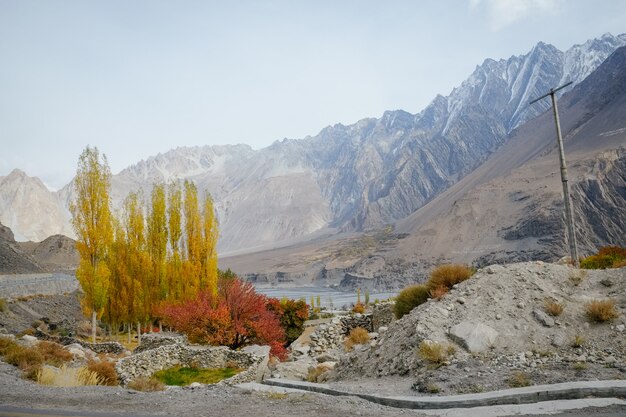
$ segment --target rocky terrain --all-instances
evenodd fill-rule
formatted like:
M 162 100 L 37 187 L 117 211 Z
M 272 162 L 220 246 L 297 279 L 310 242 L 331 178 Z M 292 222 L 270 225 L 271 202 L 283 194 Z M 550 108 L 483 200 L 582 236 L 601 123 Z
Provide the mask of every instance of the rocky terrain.
M 20 245 L 15 241 L 13 233 L 10 228 L 7 227 L 0 224 L 0 274 L 15 274 L 37 272 L 43 272 L 43 268 L 38 264 L 36 260 L 23 251 Z
M 84 318 L 81 308 L 78 294 L 75 292 L 70 294 L 49 295 L 41 296 L 37 295 L 6 301 L 6 307 L 4 311 L 0 311 L 0 327 L 13 334 L 19 333 L 31 328 L 35 322 L 44 322 L 53 323 L 56 327 L 63 328 L 70 332 L 76 332 L 77 326 Z
M 0 274 L 22 274 L 48 272 L 73 272 L 77 267 L 79 259 L 78 253 L 75 247 L 75 241 L 63 235 L 57 235 L 51 236 L 41 242 L 16 242 L 12 230 L 0 223 Z
M 393 392 L 416 393 L 431 383 L 443 394 L 499 389 L 510 386 L 510 380 L 517 371 L 523 373 L 533 384 L 592 379 L 623 379 L 626 372 L 626 268 L 607 270 L 578 270 L 566 265 L 549 264 L 538 261 L 499 266 L 493 265 L 480 270 L 468 280 L 459 284 L 440 301 L 430 300 L 380 332 L 378 339 L 342 356 L 332 376 L 337 385 L 348 387 L 392 387 Z M 585 316 L 585 306 L 591 300 L 610 299 L 615 300 L 618 318 L 608 323 L 593 323 Z M 417 352 L 423 342 L 455 347 L 449 357 L 437 365 L 432 365 Z M 563 304 L 563 312 L 557 317 L 546 314 L 546 300 Z
M 292 360 L 269 366 L 273 377 L 304 379 L 310 377 L 311 370 L 322 369 L 316 380 L 328 382 L 333 387 L 354 392 L 375 392 L 381 395 L 446 395 L 498 390 L 521 384 L 542 384 L 576 380 L 623 379 L 626 375 L 626 268 L 607 270 L 580 270 L 564 264 L 552 264 L 535 261 L 508 265 L 491 265 L 480 270 L 468 280 L 457 285 L 440 300 L 429 300 L 399 320 L 391 321 L 389 303 L 375 306 L 372 313 L 333 318 L 324 322 L 314 323 L 292 346 Z M 0 362 L 0 405 L 23 405 L 24 398 L 32 398 L 30 406 L 36 408 L 71 408 L 75 410 L 98 410 L 171 414 L 183 408 L 186 415 L 202 415 L 208 406 L 229 416 L 249 412 L 259 415 L 274 415 L 278 412 L 307 415 L 381 415 L 420 414 L 416 411 L 396 410 L 352 398 L 332 398 L 311 394 L 272 394 L 252 392 L 220 384 L 211 386 L 175 387 L 156 393 L 140 393 L 121 387 L 82 387 L 62 390 L 40 386 L 22 379 L 15 368 Z M 125 377 L 161 366 L 156 362 L 235 360 L 226 348 L 204 348 L 187 346 L 183 339 L 174 337 L 171 342 L 154 344 L 149 337 L 145 337 L 146 347 L 118 362 L 117 368 Z M 21 324 L 7 319 L 18 317 L 25 323 L 45 314 L 49 323 L 78 314 L 78 303 L 74 295 L 54 297 L 37 297 L 8 304 L 9 312 L 0 313 L 0 327 L 13 332 L 21 330 Z M 592 323 L 585 315 L 585 304 L 595 299 L 613 299 L 619 317 L 607 323 Z M 370 333 L 371 340 L 346 352 L 343 346 L 344 335 L 357 326 L 366 328 Z M 437 363 L 431 363 L 417 352 L 422 343 L 443 345 L 448 356 Z M 95 345 L 75 343 L 66 347 L 77 360 L 95 359 Z M 546 314 L 546 301 L 563 304 L 562 314 L 555 316 Z M 236 360 L 249 361 L 243 352 Z M 261 376 L 256 370 L 248 376 L 254 378 Z
M 40 242 L 19 242 L 18 244 L 21 249 L 35 259 L 40 266 L 47 272 L 69 272 L 73 274 L 79 263 L 79 256 L 75 246 L 76 241 L 63 235 L 53 235 Z

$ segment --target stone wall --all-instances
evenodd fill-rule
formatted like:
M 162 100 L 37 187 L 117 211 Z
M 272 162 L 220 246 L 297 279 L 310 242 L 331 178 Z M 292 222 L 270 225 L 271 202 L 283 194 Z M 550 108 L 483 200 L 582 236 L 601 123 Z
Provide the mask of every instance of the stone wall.
M 188 340 L 186 336 L 178 333 L 160 332 L 158 333 L 150 333 L 142 335 L 140 345 L 132 352 L 135 354 L 139 353 L 162 346 L 177 344 L 182 345 L 188 345 Z
M 385 302 L 387 303 L 383 303 L 377 304 L 372 307 L 372 327 L 374 332 L 378 332 L 381 327 L 387 327 L 391 322 L 395 320 L 395 316 L 393 312 L 393 303 Z
M 358 313 L 356 314 L 334 318 L 328 323 L 320 324 L 315 331 L 309 336 L 311 340 L 310 345 L 310 350 L 312 355 L 318 354 L 329 350 L 338 348 L 342 346 L 345 336 L 353 329 L 357 327 L 361 327 L 365 329 L 369 332 L 373 332 L 373 327 L 372 314 L 362 314 Z
M 212 346 L 188 345 L 174 343 L 144 351 L 122 359 L 117 363 L 116 368 L 120 381 L 124 385 L 139 377 L 149 377 L 159 370 L 170 368 L 178 365 L 183 366 L 196 366 L 202 368 L 224 368 L 228 364 L 234 364 L 246 370 L 222 382 L 228 384 L 234 384 L 261 380 L 265 374 L 269 352 L 269 347 L 260 347 L 256 349 L 250 349 L 239 351 L 235 351 L 223 346 L 216 347 Z

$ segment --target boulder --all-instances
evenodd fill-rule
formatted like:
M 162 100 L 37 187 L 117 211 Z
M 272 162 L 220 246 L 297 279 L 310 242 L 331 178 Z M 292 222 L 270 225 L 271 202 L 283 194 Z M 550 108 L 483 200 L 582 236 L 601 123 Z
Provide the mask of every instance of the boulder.
M 546 313 L 543 311 L 538 309 L 534 309 L 536 310 L 533 310 L 533 314 L 537 321 L 546 327 L 553 327 L 555 324 L 554 320 Z
M 464 321 L 452 327 L 449 334 L 450 338 L 472 353 L 477 352 L 481 352 L 493 346 L 498 336 L 498 332 L 494 329 L 484 324 L 477 322 Z
M 336 362 L 339 360 L 338 356 L 334 355 L 330 353 L 327 352 L 317 356 L 315 359 L 316 359 L 318 363 L 331 362 Z
M 257 382 L 261 382 L 266 376 L 270 375 L 270 371 L 268 366 L 270 354 L 271 346 L 252 345 L 244 347 L 241 351 L 245 353 L 261 359 L 256 365 L 255 380 Z
M 29 335 L 23 335 L 21 339 L 25 342 L 25 344 L 29 346 L 33 346 L 37 344 L 38 343 L 38 339 L 36 337 Z

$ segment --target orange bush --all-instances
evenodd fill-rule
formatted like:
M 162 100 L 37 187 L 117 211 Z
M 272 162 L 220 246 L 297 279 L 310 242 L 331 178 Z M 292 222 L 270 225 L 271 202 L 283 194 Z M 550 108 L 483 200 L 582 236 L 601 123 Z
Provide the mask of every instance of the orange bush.
M 69 351 L 65 349 L 60 345 L 56 343 L 48 341 L 41 341 L 36 346 L 37 350 L 41 353 L 43 357 L 45 362 L 49 364 L 57 367 L 63 364 L 63 363 L 71 361 L 73 359 L 73 355 Z
M 429 279 L 427 285 L 431 290 L 440 287 L 444 287 L 451 289 L 456 284 L 466 280 L 472 275 L 472 271 L 467 266 L 455 264 L 446 264 L 437 267 L 432 271 Z
M 106 385 L 113 386 L 118 385 L 118 377 L 117 373 L 115 369 L 115 363 L 107 360 L 102 360 L 99 362 L 93 361 L 95 360 L 90 360 L 87 365 L 88 370 L 95 373 L 99 376 L 101 381 L 101 385 Z
M 354 313 L 358 313 L 363 314 L 365 311 L 365 305 L 359 302 L 357 302 L 352 309 L 353 314 Z

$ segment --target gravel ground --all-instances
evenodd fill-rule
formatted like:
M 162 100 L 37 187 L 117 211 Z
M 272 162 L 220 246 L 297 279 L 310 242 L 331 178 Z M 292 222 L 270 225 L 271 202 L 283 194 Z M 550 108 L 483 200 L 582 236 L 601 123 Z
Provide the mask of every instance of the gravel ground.
M 382 406 L 352 397 L 332 397 L 316 394 L 277 394 L 263 393 L 222 386 L 206 386 L 194 389 L 185 389 L 177 388 L 155 393 L 142 393 L 119 387 L 102 387 L 56 388 L 41 386 L 22 379 L 17 369 L 5 363 L 0 362 L 0 405 L 6 406 L 25 407 L 35 409 L 104 412 L 111 415 L 132 414 L 182 416 L 188 417 L 213 415 L 218 416 L 266 416 L 333 417 L 349 415 L 360 416 L 424 416 L 417 411 L 397 409 Z

